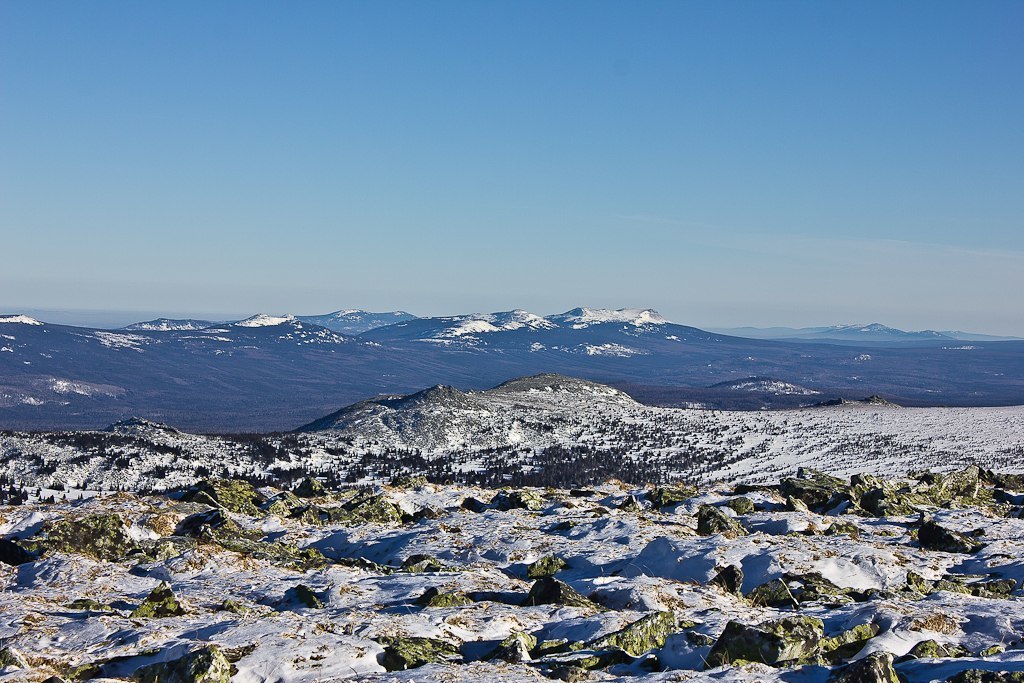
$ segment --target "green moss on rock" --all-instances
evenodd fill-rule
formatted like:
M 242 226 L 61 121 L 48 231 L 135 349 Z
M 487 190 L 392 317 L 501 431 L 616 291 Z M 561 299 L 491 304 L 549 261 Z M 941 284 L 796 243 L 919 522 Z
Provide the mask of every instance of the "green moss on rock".
M 381 663 L 387 671 L 399 671 L 416 668 L 432 663 L 457 661 L 461 658 L 458 648 L 449 642 L 438 639 L 419 637 L 394 637 L 379 640 L 385 648 Z
M 755 627 L 730 620 L 706 659 L 708 668 L 743 662 L 757 662 L 775 666 L 788 666 L 815 660 L 820 651 L 824 628 L 822 620 L 807 616 L 795 616 L 761 623 Z
M 668 636 L 677 630 L 677 621 L 673 613 L 665 611 L 649 614 L 617 631 L 601 637 L 587 643 L 587 648 L 598 650 L 610 648 L 618 648 L 635 657 L 639 656 L 650 650 L 662 647 Z
M 161 582 L 130 615 L 133 618 L 161 618 L 185 615 L 187 612 L 167 582 Z
M 536 579 L 544 577 L 553 576 L 559 571 L 565 568 L 568 564 L 561 558 L 554 555 L 547 555 L 530 564 L 527 568 L 527 578 L 532 579 Z
M 134 673 L 132 678 L 140 683 L 229 683 L 231 676 L 231 665 L 219 647 L 213 645 L 209 645 L 177 659 L 149 665 L 141 668 Z

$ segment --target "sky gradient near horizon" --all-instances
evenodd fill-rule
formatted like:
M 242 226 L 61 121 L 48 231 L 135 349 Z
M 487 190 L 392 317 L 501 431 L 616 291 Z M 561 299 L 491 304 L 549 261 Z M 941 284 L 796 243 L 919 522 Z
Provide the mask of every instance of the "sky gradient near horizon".
M 525 308 L 544 315 L 578 306 L 653 307 L 677 322 L 706 327 L 828 324 L 878 321 L 906 329 L 959 329 L 1024 336 L 1024 2 L 401 2 L 205 3 L 2 2 L 0 14 L 0 313 L 22 309 L 109 309 L 185 314 L 319 313 L 340 308 L 403 309 L 422 315 Z

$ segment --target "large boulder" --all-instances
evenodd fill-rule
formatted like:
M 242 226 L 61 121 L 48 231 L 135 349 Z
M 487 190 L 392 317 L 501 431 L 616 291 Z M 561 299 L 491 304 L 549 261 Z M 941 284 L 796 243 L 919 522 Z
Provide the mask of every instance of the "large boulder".
M 214 645 L 209 645 L 174 660 L 147 665 L 137 670 L 131 677 L 140 683 L 229 683 L 231 676 L 231 666 L 221 649 Z
M 131 536 L 126 522 L 118 513 L 100 513 L 77 518 L 58 519 L 43 526 L 44 539 L 40 540 L 33 539 L 32 544 L 39 550 L 45 553 L 50 551 L 81 554 L 105 561 L 119 561 L 124 559 L 130 554 L 140 550 L 139 546 Z
M 824 633 L 823 622 L 819 619 L 806 616 L 794 616 L 766 622 L 753 626 L 730 620 L 706 659 L 706 668 L 750 662 L 756 662 L 774 666 L 792 666 L 816 660 Z
M 259 508 L 267 499 L 249 483 L 242 480 L 216 479 L 206 479 L 191 487 L 182 498 L 187 501 L 219 507 L 231 512 L 255 516 L 260 514 Z
M 975 553 L 983 547 L 982 543 L 966 535 L 946 528 L 931 520 L 930 520 L 923 523 L 918 532 L 918 539 L 921 547 L 930 550 L 954 553 L 964 553 L 968 554 Z
M 383 639 L 379 641 L 384 647 L 381 663 L 387 671 L 400 671 L 419 667 L 431 663 L 460 661 L 460 653 L 456 646 L 444 640 L 421 637 L 395 637 Z
M 680 503 L 696 495 L 697 491 L 696 487 L 680 484 L 676 485 L 657 487 L 648 494 L 648 498 L 651 504 L 654 509 L 660 509 L 672 506 Z
M 586 643 L 587 648 L 597 650 L 616 648 L 624 651 L 632 656 L 637 657 L 653 649 L 662 647 L 669 635 L 677 630 L 677 620 L 672 612 L 662 611 L 649 614 L 619 630 Z
M 545 506 L 545 501 L 542 495 L 536 491 L 528 489 L 519 489 L 499 492 L 492 500 L 492 504 L 499 510 L 524 509 L 530 511 L 541 511 Z
M 728 538 L 734 538 L 748 534 L 740 522 L 726 514 L 721 508 L 705 504 L 700 506 L 697 513 L 697 530 L 700 535 L 707 536 L 720 534 Z
M 796 476 L 784 479 L 780 483 L 779 490 L 785 496 L 802 501 L 810 508 L 820 510 L 827 507 L 837 494 L 849 491 L 850 485 L 845 481 L 810 468 L 800 467 Z
M 565 583 L 552 577 L 544 577 L 535 581 L 524 602 L 524 606 L 534 606 L 544 604 L 557 604 L 580 607 L 597 608 L 596 604 Z
M 875 652 L 836 671 L 828 679 L 830 683 L 901 683 L 893 667 L 893 656 L 885 652 Z

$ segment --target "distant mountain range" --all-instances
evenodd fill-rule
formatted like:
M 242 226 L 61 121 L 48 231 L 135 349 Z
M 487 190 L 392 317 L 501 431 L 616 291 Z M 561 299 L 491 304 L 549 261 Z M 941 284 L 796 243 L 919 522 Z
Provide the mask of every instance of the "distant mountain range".
M 955 341 L 1012 341 L 1020 338 L 956 331 L 937 331 L 933 330 L 907 331 L 887 326 L 877 322 L 864 325 L 855 324 L 800 328 L 778 327 L 761 328 L 753 327 L 721 328 L 715 329 L 720 333 L 759 339 L 801 339 L 821 341 L 888 342 Z
M 514 378 L 551 372 L 612 384 L 644 402 L 662 405 L 747 409 L 794 407 L 843 397 L 876 394 L 905 405 L 1000 405 L 1024 403 L 1024 341 L 962 341 L 941 333 L 918 334 L 911 342 L 873 326 L 825 328 L 853 336 L 847 340 L 830 337 L 755 339 L 712 332 L 671 322 L 651 309 L 577 309 L 545 317 L 522 310 L 425 318 L 402 312 L 378 313 L 344 310 L 322 316 L 258 315 L 226 323 L 192 319 L 155 319 L 116 330 L 50 324 L 22 315 L 0 315 L 0 428 L 95 428 L 135 415 L 200 431 L 266 431 L 302 425 L 367 396 L 406 394 L 437 383 L 473 391 Z

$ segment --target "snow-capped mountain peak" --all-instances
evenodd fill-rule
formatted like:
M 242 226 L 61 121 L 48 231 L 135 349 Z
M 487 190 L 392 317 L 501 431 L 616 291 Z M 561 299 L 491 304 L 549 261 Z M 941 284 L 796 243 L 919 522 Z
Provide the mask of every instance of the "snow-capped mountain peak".
M 243 320 L 237 321 L 231 324 L 237 327 L 251 327 L 249 328 L 275 326 L 296 321 L 296 317 L 291 315 L 279 316 L 272 316 L 264 313 L 260 313 Z
M 45 324 L 26 315 L 17 314 L 17 315 L 0 316 L 0 324 L 20 324 L 38 326 Z
M 475 334 L 517 330 L 525 328 L 536 329 L 553 329 L 558 326 L 549 320 L 537 315 L 521 309 L 516 309 L 511 311 L 483 314 L 474 314 L 451 318 L 453 324 L 438 335 L 442 337 L 458 337 Z
M 618 323 L 639 327 L 643 326 L 668 324 L 671 322 L 653 309 L 600 309 L 581 307 L 547 318 L 562 324 L 566 324 L 576 329 L 580 329 L 599 324 Z
M 211 321 L 191 319 L 179 319 L 159 318 L 153 320 L 134 323 L 123 328 L 124 330 L 143 331 L 192 331 L 204 329 L 215 325 Z

